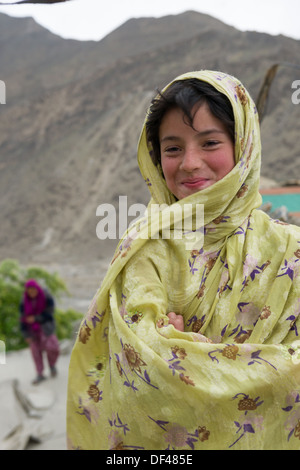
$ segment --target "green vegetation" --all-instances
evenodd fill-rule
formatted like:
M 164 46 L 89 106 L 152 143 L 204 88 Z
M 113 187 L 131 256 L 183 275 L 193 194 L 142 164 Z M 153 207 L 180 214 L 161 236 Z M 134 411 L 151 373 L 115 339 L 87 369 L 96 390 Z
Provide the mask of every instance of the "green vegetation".
M 16 260 L 6 259 L 0 265 L 0 340 L 4 341 L 5 345 L 7 351 L 21 349 L 27 346 L 20 332 L 20 325 L 19 320 L 20 316 L 19 307 L 23 295 L 25 282 L 29 279 L 35 279 L 57 299 L 63 293 L 69 293 L 63 280 L 59 277 L 57 273 L 51 274 L 45 270 L 39 267 L 30 267 L 25 269 L 21 268 Z M 76 311 L 72 309 L 68 309 L 65 311 L 61 310 L 56 307 L 55 313 L 56 329 L 56 333 L 59 339 L 71 338 L 73 331 L 74 323 L 82 318 L 82 313 Z

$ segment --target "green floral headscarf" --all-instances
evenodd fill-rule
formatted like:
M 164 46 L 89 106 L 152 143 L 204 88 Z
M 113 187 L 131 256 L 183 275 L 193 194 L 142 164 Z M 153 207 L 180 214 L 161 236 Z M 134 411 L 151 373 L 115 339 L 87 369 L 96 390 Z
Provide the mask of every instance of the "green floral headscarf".
M 128 229 L 118 246 L 105 278 L 82 323 L 70 361 L 68 397 L 68 448 L 97 449 L 195 450 L 228 449 L 300 449 L 300 229 L 271 219 L 260 210 L 259 178 L 261 153 L 260 134 L 256 108 L 246 89 L 236 78 L 213 70 L 187 73 L 175 80 L 194 78 L 208 82 L 230 99 L 235 119 L 235 167 L 219 182 L 178 202 L 167 188 L 159 166 L 153 164 L 143 127 L 138 149 L 138 160 L 141 172 L 149 188 L 151 196 L 147 214 Z M 149 237 L 149 233 L 161 234 L 163 228 L 171 224 L 171 233 L 187 205 L 204 205 L 203 243 L 188 250 L 183 230 L 180 237 Z M 167 314 L 170 310 L 184 316 L 185 332 L 178 331 L 170 324 Z M 149 215 L 154 204 L 162 208 L 157 216 Z M 175 206 L 173 223 L 167 216 Z M 192 234 L 200 228 L 193 226 Z

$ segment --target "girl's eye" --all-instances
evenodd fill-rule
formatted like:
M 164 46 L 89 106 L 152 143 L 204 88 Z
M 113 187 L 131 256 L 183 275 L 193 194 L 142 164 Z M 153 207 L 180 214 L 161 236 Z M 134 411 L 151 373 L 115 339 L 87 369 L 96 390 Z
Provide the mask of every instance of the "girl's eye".
M 209 147 L 213 147 L 218 145 L 219 143 L 219 141 L 213 140 L 209 140 L 211 141 L 207 141 L 204 145 L 204 146 Z
M 164 153 L 167 154 L 172 154 L 176 153 L 180 151 L 180 148 L 176 146 L 171 146 L 173 147 L 169 147 L 164 150 Z

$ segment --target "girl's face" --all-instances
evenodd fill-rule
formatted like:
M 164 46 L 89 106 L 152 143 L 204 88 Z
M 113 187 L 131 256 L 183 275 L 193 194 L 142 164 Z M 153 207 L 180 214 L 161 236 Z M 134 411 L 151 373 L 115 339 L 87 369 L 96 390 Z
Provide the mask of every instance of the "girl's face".
M 32 299 L 36 298 L 38 294 L 38 290 L 34 287 L 27 287 L 26 291 L 29 297 Z
M 207 104 L 202 104 L 195 114 L 192 127 L 184 122 L 184 112 L 178 108 L 170 109 L 164 116 L 161 123 L 159 133 L 161 156 L 161 165 L 168 189 L 179 199 L 186 197 L 212 185 L 220 180 L 232 170 L 235 165 L 234 154 L 234 145 L 223 123 L 210 112 Z

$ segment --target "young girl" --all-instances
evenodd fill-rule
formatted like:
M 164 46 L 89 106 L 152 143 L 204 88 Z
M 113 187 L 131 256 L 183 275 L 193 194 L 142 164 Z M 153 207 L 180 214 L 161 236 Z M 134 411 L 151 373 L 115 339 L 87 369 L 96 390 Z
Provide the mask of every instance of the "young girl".
M 68 400 L 68 448 L 96 449 L 197 450 L 300 449 L 300 352 L 299 329 L 300 297 L 300 229 L 271 219 L 259 209 L 261 202 L 259 187 L 261 148 L 258 118 L 255 105 L 243 85 L 234 77 L 216 71 L 200 71 L 186 74 L 177 78 L 154 99 L 147 114 L 138 149 L 138 164 L 151 193 L 147 214 L 128 229 L 118 246 L 106 276 L 81 326 L 70 362 Z M 205 205 L 203 225 L 194 224 L 191 233 L 173 229 L 187 206 Z M 146 236 L 153 233 L 161 235 L 163 227 L 149 214 L 154 204 L 162 208 L 158 218 L 176 206 L 175 220 L 170 222 L 170 237 Z M 188 250 L 187 237 L 204 230 L 203 243 Z

